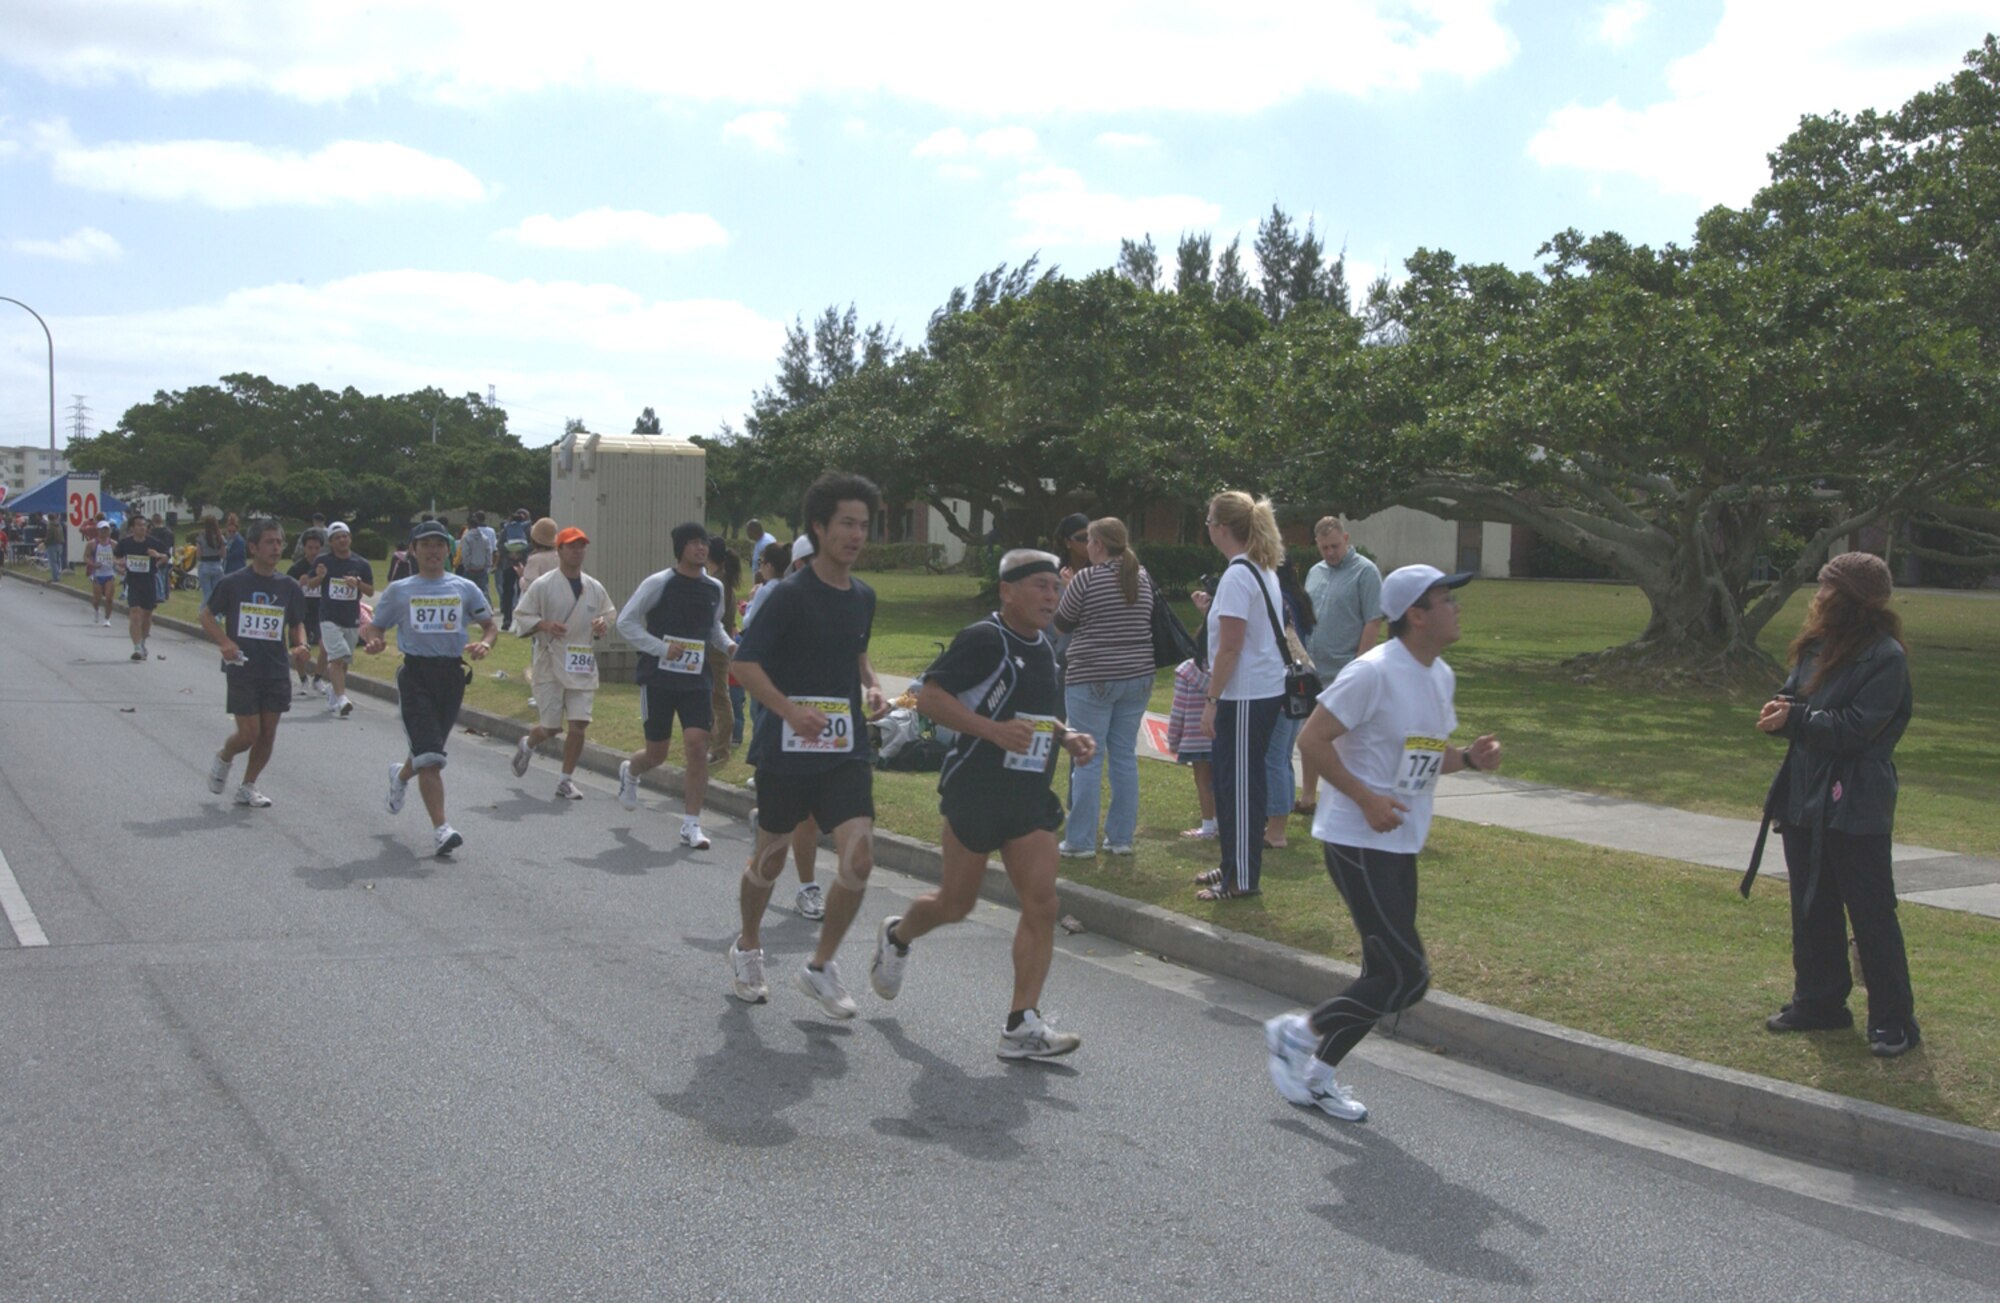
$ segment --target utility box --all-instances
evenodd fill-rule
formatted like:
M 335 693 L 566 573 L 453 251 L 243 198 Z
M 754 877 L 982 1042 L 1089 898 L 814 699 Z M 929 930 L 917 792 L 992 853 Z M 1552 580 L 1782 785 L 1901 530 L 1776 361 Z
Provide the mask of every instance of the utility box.
M 664 435 L 568 434 L 551 449 L 551 515 L 560 528 L 580 527 L 591 540 L 585 566 L 622 608 L 646 577 L 673 564 L 671 530 L 683 521 L 705 521 L 705 450 L 684 439 Z M 605 682 L 633 682 L 638 654 L 614 631 L 599 646 L 599 671 Z

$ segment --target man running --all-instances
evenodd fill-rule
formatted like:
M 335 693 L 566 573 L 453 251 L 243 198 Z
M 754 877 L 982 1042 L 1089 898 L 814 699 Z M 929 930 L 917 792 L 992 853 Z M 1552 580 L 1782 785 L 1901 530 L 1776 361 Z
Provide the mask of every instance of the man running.
M 131 533 L 112 547 L 112 554 L 120 571 L 124 574 L 128 612 L 128 628 L 133 645 L 132 661 L 145 661 L 148 657 L 148 642 L 154 610 L 158 603 L 157 570 L 168 563 L 167 554 L 149 534 L 149 525 L 145 516 L 134 514 L 131 523 Z
M 715 719 L 707 664 L 710 652 L 730 653 L 735 647 L 722 627 L 723 585 L 707 573 L 708 537 L 704 524 L 687 521 L 670 533 L 676 564 L 643 580 L 615 620 L 619 633 L 638 653 L 637 677 L 645 746 L 620 764 L 618 801 L 627 810 L 637 809 L 639 777 L 668 759 L 675 717 L 681 721 L 685 764 L 680 844 L 696 849 L 709 849 L 712 843 L 699 824 L 708 778 L 708 746 Z
M 410 748 L 404 761 L 390 763 L 387 808 L 393 816 L 403 808 L 409 779 L 416 777 L 424 806 L 433 823 L 435 853 L 444 858 L 463 845 L 463 838 L 446 820 L 443 775 L 448 740 L 456 722 L 469 676 L 460 659 L 484 660 L 498 634 L 495 619 L 487 600 L 469 580 L 445 573 L 450 554 L 450 532 L 442 521 L 424 521 L 411 534 L 418 574 L 389 585 L 358 632 L 365 650 L 373 656 L 385 650 L 384 632 L 396 627 L 403 662 L 397 673 L 400 712 Z M 482 626 L 483 640 L 468 642 L 467 627 L 476 622 Z
M 1346 989 L 1310 1012 L 1281 1015 L 1265 1023 L 1270 1076 L 1281 1097 L 1346 1121 L 1363 1120 L 1368 1109 L 1335 1079 L 1334 1069 L 1382 1017 L 1416 1004 L 1426 992 L 1430 972 L 1416 925 L 1418 856 L 1427 836 L 1437 778 L 1464 768 L 1495 770 L 1501 761 L 1501 744 L 1489 733 L 1463 749 L 1448 742 L 1458 723 L 1454 707 L 1455 676 L 1440 654 L 1461 636 L 1455 590 L 1475 578 L 1471 572 L 1447 575 L 1433 566 L 1415 565 L 1395 570 L 1384 582 L 1379 600 L 1390 638 L 1349 663 L 1321 695 L 1300 736 L 1301 749 L 1309 750 L 1324 784 L 1313 825 L 1331 878 L 1349 908 L 1362 944 L 1363 971 Z
M 298 558 L 288 570 L 288 575 L 298 582 L 306 597 L 306 641 L 317 654 L 317 659 L 312 666 L 312 688 L 326 694 L 325 671 L 325 655 L 320 627 L 322 585 L 319 562 L 326 540 L 318 526 L 305 530 L 298 549 Z M 302 666 L 298 670 L 301 688 L 307 687 L 307 668 Z
M 1007 1059 L 1054 1058 L 1078 1048 L 1081 1036 L 1052 1029 L 1036 1008 L 1052 959 L 1056 915 L 1057 833 L 1065 814 L 1050 786 L 1058 743 L 1078 765 L 1089 765 L 1096 748 L 1092 737 L 1063 729 L 1053 644 L 1046 634 L 1062 595 L 1058 560 L 1046 552 L 1016 549 L 1002 557 L 999 570 L 1000 613 L 962 629 L 946 652 L 922 674 L 918 711 L 959 735 L 944 761 L 940 778 L 943 856 L 940 886 L 912 902 L 906 914 L 882 921 L 870 977 L 878 996 L 893 1000 L 901 989 L 910 944 L 940 925 L 961 921 L 976 903 L 990 855 L 998 851 L 1021 906 L 1013 948 L 1014 984 L 1011 1009 L 999 1040 L 998 1056 Z
M 872 866 L 872 776 L 866 720 L 882 718 L 888 708 L 867 655 L 875 606 L 875 592 L 850 572 L 866 540 L 871 513 L 880 509 L 880 491 L 863 476 L 829 471 L 817 478 L 803 499 L 806 530 L 817 541 L 812 563 L 775 587 L 736 654 L 737 679 L 769 712 L 756 730 L 758 814 L 755 846 L 740 887 L 741 932 L 729 949 L 736 997 L 749 1003 L 767 1000 L 760 925 L 794 829 L 809 817 L 832 834 L 838 860 L 836 881 L 827 895 L 817 947 L 796 980 L 834 1018 L 851 1018 L 857 1011 L 839 976 L 833 956 L 857 913 Z
M 303 667 L 311 656 L 303 633 L 308 609 L 303 589 L 294 577 L 277 572 L 285 541 L 279 523 L 267 519 L 252 520 L 245 536 L 250 565 L 219 580 L 200 612 L 202 629 L 220 650 L 227 684 L 226 709 L 235 721 L 235 731 L 225 741 L 209 770 L 208 789 L 219 796 L 226 788 L 234 757 L 248 751 L 243 780 L 233 796 L 236 804 L 259 809 L 273 804 L 255 785 L 273 750 L 277 727 L 292 703 L 286 652 L 295 666 Z
M 354 708 L 346 690 L 347 676 L 359 641 L 360 599 L 374 594 L 372 565 L 368 560 L 353 553 L 351 532 L 346 522 L 336 521 L 328 526 L 328 551 L 318 557 L 314 572 L 321 584 L 319 637 L 326 668 L 327 711 L 345 719 Z
M 520 597 L 515 609 L 515 632 L 531 639 L 531 686 L 538 713 L 538 725 L 519 741 L 511 768 L 516 777 L 525 776 L 533 750 L 563 731 L 567 723 L 561 777 L 554 792 L 557 799 L 582 800 L 573 778 L 583 751 L 599 679 L 595 642 L 604 637 L 618 613 L 602 583 L 582 571 L 589 540 L 583 530 L 572 527 L 557 534 L 558 570 L 543 576 Z
M 107 519 L 96 523 L 93 531 L 87 532 L 83 562 L 90 582 L 93 619 L 101 619 L 101 626 L 109 629 L 114 608 L 118 569 L 114 550 L 118 543 L 113 526 Z

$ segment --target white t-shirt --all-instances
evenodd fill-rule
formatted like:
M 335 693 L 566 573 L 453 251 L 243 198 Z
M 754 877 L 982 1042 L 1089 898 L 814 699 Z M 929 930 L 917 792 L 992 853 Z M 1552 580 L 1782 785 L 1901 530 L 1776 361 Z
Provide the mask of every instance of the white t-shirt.
M 1226 615 L 1246 622 L 1245 640 L 1231 677 L 1218 696 L 1227 700 L 1261 700 L 1283 695 L 1286 656 L 1273 631 L 1270 610 L 1283 619 L 1283 601 L 1275 572 L 1246 563 L 1239 565 L 1232 562 L 1222 572 L 1207 617 L 1207 643 L 1211 665 L 1220 646 L 1220 619 Z M 1271 604 L 1268 611 L 1260 587 L 1268 593 Z
M 1401 639 L 1392 638 L 1347 664 L 1317 701 L 1347 729 L 1333 744 L 1343 765 L 1369 790 L 1393 797 L 1409 807 L 1399 827 L 1385 834 L 1372 831 L 1360 807 L 1322 778 L 1313 837 L 1327 843 L 1414 854 L 1423 848 L 1431 819 L 1433 799 L 1446 745 L 1457 724 L 1454 706 L 1455 676 L 1442 657 L 1426 667 L 1407 650 Z

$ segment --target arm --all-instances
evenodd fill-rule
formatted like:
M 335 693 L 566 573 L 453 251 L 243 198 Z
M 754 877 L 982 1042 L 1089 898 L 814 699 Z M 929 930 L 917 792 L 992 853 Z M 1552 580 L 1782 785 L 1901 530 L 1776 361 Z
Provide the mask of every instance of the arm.
M 1796 702 L 1787 709 L 1783 732 L 1806 749 L 1842 756 L 1858 754 L 1868 749 L 1892 722 L 1900 710 L 1908 688 L 1907 667 L 1901 654 L 1879 659 L 1848 704 L 1836 709 L 1813 709 L 1808 702 Z
M 879 685 L 879 680 L 865 651 L 857 655 L 860 681 L 864 688 L 864 701 L 871 721 L 881 719 L 888 713 L 889 704 Z
M 790 725 L 799 736 L 809 740 L 817 738 L 829 722 L 823 713 L 803 707 L 792 701 L 780 691 L 758 663 L 753 661 L 737 661 L 730 667 L 738 682 L 753 698 Z
M 1361 609 L 1365 621 L 1356 654 L 1366 653 L 1383 638 L 1387 623 L 1381 609 L 1381 578 L 1378 570 L 1370 569 L 1363 574 L 1358 591 Z
M 1357 655 L 1368 652 L 1381 640 L 1385 627 L 1385 621 L 1378 617 L 1364 624 L 1357 650 Z
M 645 615 L 657 601 L 666 581 L 667 573 L 663 571 L 649 577 L 641 583 L 617 618 L 615 627 L 628 644 L 638 651 L 663 659 L 668 656 L 668 649 L 664 641 L 652 635 L 645 627 Z
M 515 607 L 513 628 L 518 637 L 528 638 L 540 629 L 560 637 L 563 631 L 557 622 L 551 621 L 545 626 L 542 618 L 540 597 L 545 587 L 538 580 L 520 596 Z
M 225 662 L 234 662 L 242 656 L 240 647 L 225 632 L 209 607 L 204 603 L 199 610 L 201 624 L 204 634 L 210 638 L 218 648 Z
M 1216 706 L 1226 688 L 1240 658 L 1247 634 L 1247 621 L 1233 616 L 1221 616 L 1217 628 L 1217 647 L 1211 649 L 1211 678 L 1202 715 L 1202 727 L 1204 732 L 1213 737 Z
M 490 651 L 498 635 L 497 621 L 489 610 L 480 621 L 483 636 L 483 641 L 469 643 L 466 650 L 469 657 L 475 661 L 483 660 Z
M 1091 572 L 1085 571 L 1063 588 L 1054 621 L 1056 629 L 1062 633 L 1071 633 L 1082 623 L 1084 610 L 1084 599 L 1088 585 L 1087 575 Z
M 1317 706 L 1299 734 L 1300 751 L 1335 790 L 1353 802 L 1362 812 L 1371 829 L 1386 833 L 1400 826 L 1409 807 L 1397 798 L 1376 793 L 1360 782 L 1344 765 L 1333 742 L 1347 731 L 1345 726 L 1323 706 Z
M 917 710 L 939 725 L 990 743 L 1010 753 L 1026 754 L 1033 744 L 1034 730 L 1031 722 L 1020 719 L 999 722 L 981 716 L 966 706 L 954 695 L 936 683 L 925 681 L 919 690 Z
M 1441 769 L 1441 773 L 1451 773 L 1468 768 L 1478 771 L 1496 770 L 1500 766 L 1502 749 L 1496 735 L 1488 734 L 1478 737 L 1471 746 L 1463 748 L 1448 745 Z

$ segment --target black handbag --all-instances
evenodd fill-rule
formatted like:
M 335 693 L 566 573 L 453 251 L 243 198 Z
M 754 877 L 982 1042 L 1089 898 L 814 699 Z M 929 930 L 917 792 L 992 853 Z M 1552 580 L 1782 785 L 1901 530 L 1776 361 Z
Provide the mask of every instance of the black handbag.
M 1172 608 L 1156 582 L 1153 586 L 1153 600 L 1150 618 L 1150 625 L 1153 659 L 1156 669 L 1175 667 L 1196 655 L 1196 643 Z
M 1279 655 L 1286 661 L 1281 712 L 1284 718 L 1293 720 L 1304 719 L 1311 714 L 1323 689 L 1322 681 L 1313 667 L 1308 663 L 1291 660 L 1283 626 L 1268 592 L 1259 579 L 1257 586 L 1264 599 Z M 1245 558 L 1239 557 L 1229 564 L 1243 564 L 1255 573 L 1257 567 Z

